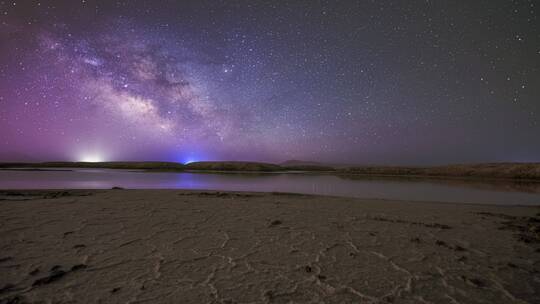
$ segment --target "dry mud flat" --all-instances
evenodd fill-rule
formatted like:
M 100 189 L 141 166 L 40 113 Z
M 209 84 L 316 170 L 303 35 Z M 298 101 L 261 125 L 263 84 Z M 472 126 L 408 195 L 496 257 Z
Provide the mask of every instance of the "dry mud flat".
M 101 191 L 0 191 L 0 303 L 540 303 L 540 209 L 535 207 L 512 207 L 383 201 L 285 194 L 181 191 L 177 190 L 119 190 Z

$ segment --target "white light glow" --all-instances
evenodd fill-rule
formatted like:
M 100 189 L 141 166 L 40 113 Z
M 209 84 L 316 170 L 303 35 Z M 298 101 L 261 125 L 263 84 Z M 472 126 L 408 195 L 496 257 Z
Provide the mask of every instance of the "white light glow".
M 81 162 L 103 162 L 104 160 L 102 156 L 97 154 L 85 154 L 87 155 L 83 155 L 80 159 Z

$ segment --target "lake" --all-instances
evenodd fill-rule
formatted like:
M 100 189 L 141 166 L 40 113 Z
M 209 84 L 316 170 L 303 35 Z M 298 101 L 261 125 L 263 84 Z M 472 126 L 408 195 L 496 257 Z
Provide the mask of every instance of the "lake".
M 191 189 L 280 192 L 328 195 L 374 199 L 383 199 L 413 201 L 436 201 L 440 202 L 515 205 L 540 205 L 540 183 L 528 182 L 489 182 L 431 179 L 342 176 L 318 174 L 283 173 L 230 173 L 226 174 L 212 173 L 191 173 L 151 172 L 128 170 L 98 169 L 60 169 L 37 171 L 22 169 L 18 170 L 0 170 L 0 189 L 108 189 L 115 187 L 134 189 Z

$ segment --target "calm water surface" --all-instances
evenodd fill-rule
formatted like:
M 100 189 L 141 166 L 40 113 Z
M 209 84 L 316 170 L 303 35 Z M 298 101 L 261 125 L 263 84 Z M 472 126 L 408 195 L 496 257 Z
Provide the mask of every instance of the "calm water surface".
M 279 192 L 331 195 L 363 198 L 420 201 L 430 201 L 514 205 L 540 205 L 540 183 L 494 183 L 432 180 L 343 177 L 331 175 L 295 174 L 227 174 L 150 172 L 127 170 L 89 169 L 73 169 L 69 171 L 63 170 L 32 171 L 24 170 L 0 170 L 0 189 L 108 189 L 115 186 L 133 189 L 197 189 L 220 190 Z

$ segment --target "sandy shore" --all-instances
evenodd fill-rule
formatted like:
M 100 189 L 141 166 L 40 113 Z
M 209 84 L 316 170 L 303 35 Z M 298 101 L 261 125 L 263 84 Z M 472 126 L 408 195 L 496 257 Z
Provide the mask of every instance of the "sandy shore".
M 380 201 L 284 194 L 202 192 L 171 190 L 106 190 L 100 191 L 0 191 L 0 303 L 360 303 L 540 303 L 540 208 Z

